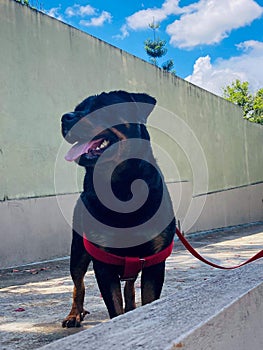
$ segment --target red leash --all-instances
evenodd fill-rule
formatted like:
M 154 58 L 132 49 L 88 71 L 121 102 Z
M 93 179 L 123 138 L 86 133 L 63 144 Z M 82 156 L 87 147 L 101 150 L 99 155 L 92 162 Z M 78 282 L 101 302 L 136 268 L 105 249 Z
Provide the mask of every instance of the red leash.
M 191 245 L 186 239 L 177 227 L 176 229 L 176 233 L 178 237 L 181 241 L 187 250 L 195 257 L 201 261 L 213 267 L 226 270 L 235 269 L 252 262 L 258 259 L 263 257 L 263 250 L 260 251 L 255 255 L 251 258 L 237 266 L 227 267 L 221 266 L 209 261 L 200 255 Z

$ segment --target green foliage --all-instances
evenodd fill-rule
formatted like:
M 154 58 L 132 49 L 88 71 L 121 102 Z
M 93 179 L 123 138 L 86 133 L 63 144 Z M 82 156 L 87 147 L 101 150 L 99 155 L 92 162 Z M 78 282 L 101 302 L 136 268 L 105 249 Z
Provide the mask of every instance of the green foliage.
M 256 117 L 263 117 L 263 88 L 262 88 L 257 91 L 255 96 L 254 98 L 253 105 L 254 113 Z
M 31 6 L 29 0 L 14 0 L 17 2 L 23 5 L 29 6 L 30 7 Z
M 165 48 L 166 44 L 166 41 L 159 38 L 156 38 L 156 31 L 160 26 L 159 24 L 154 22 L 153 18 L 153 22 L 149 24 L 149 28 L 153 30 L 153 40 L 149 39 L 145 40 L 144 43 L 144 48 L 146 52 L 149 57 L 149 61 L 156 66 L 158 66 L 157 58 L 163 57 L 167 53 L 167 49 Z M 174 66 L 174 62 L 170 59 L 162 65 L 163 70 L 170 72 L 175 75 L 175 70 L 171 70 Z
M 166 43 L 166 41 L 158 39 L 156 40 L 147 39 L 144 43 L 145 44 L 144 49 L 145 47 L 146 52 L 150 57 L 155 58 L 164 56 L 166 54 L 167 50 L 165 47 Z
M 169 59 L 169 60 L 163 63 L 162 66 L 163 70 L 171 73 L 175 75 L 176 73 L 175 69 L 174 71 L 173 69 L 174 65 L 174 61 L 171 59 Z
M 252 122 L 258 123 L 263 125 L 263 88 L 257 91 L 254 97 L 249 91 L 249 82 L 242 82 L 238 79 L 235 81 L 231 83 L 233 84 L 226 86 L 223 90 L 223 97 L 239 106 L 243 109 L 243 114 L 244 118 Z
M 160 24 L 159 23 L 155 23 L 154 21 L 154 17 L 153 20 L 153 22 L 149 24 L 149 27 L 155 31 L 156 28 L 157 30 L 160 26 Z

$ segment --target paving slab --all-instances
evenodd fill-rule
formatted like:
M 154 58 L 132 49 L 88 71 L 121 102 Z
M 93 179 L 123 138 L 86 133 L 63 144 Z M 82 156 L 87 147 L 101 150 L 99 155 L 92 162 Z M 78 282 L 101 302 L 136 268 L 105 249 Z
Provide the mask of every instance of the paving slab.
M 101 324 L 85 331 L 80 336 L 76 334 L 59 340 L 42 347 L 41 350 L 55 350 L 59 349 L 68 350 L 79 348 L 85 350 L 105 350 L 109 349 L 120 350 L 137 350 L 141 349 L 158 350 L 175 350 L 179 348 L 183 350 L 245 350 L 249 349 L 258 350 L 263 350 L 262 318 L 263 306 L 262 302 L 263 296 L 263 284 L 258 285 L 258 277 L 263 278 L 263 264 L 256 264 L 238 270 L 229 272 L 225 278 L 219 275 L 209 281 L 209 284 L 199 283 L 182 291 L 174 293 L 166 297 L 109 321 Z
M 81 328 L 75 329 L 63 329 L 60 322 L 67 314 L 71 306 L 72 283 L 69 273 L 69 258 L 56 261 L 52 261 L 31 265 L 0 270 L 0 300 L 1 304 L 0 315 L 0 348 L 4 350 L 23 349 L 37 349 L 56 340 L 90 329 L 95 329 L 100 324 L 109 320 L 106 308 L 100 295 L 91 266 L 85 279 L 86 287 L 86 297 L 85 304 L 90 313 L 85 319 Z M 241 262 L 261 250 L 263 245 L 263 222 L 253 225 L 248 225 L 199 234 L 191 235 L 190 241 L 201 253 L 214 262 L 230 266 Z M 167 261 L 166 277 L 161 300 L 153 303 L 153 307 L 164 299 L 171 298 L 180 301 L 180 296 L 187 296 L 193 288 L 199 288 L 199 292 L 206 293 L 215 285 L 223 281 L 228 281 L 233 271 L 221 271 L 208 266 L 200 262 L 190 255 L 178 241 L 171 256 Z M 250 266 L 244 267 L 235 272 L 235 278 L 245 278 L 247 269 L 251 269 L 256 272 L 253 277 L 256 283 L 262 282 L 262 259 Z M 178 316 L 178 324 L 186 321 L 187 310 L 187 302 Z M 138 278 L 136 285 L 137 305 L 140 306 L 140 282 Z M 202 304 L 198 305 L 201 313 L 205 311 Z M 215 300 L 217 311 L 221 306 Z M 161 324 L 161 318 L 155 321 Z

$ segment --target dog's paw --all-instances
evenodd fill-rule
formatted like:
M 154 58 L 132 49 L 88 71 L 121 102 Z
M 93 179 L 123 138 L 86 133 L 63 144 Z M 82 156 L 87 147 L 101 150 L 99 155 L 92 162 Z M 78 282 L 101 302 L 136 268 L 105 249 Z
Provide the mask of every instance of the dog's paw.
M 63 328 L 68 328 L 79 327 L 81 326 L 81 322 L 83 321 L 85 316 L 91 313 L 84 309 L 82 313 L 74 314 L 70 314 L 63 320 L 62 325 Z

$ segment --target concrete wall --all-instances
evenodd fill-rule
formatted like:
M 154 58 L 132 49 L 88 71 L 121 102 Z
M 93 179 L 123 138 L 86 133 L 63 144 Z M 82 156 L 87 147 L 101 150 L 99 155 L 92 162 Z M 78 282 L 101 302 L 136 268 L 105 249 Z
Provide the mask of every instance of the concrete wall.
M 0 154 L 1 177 L 0 190 L 0 218 L 4 223 L 1 227 L 0 265 L 4 266 L 60 256 L 68 252 L 70 232 L 70 220 L 68 216 L 69 198 L 81 188 L 81 173 L 74 164 L 69 165 L 64 161 L 63 156 L 67 148 L 60 134 L 60 117 L 64 112 L 72 110 L 75 105 L 88 95 L 116 89 L 149 93 L 157 98 L 158 105 L 149 120 L 149 127 L 158 159 L 172 190 L 176 211 L 183 224 L 183 229 L 188 232 L 262 220 L 262 181 L 263 147 L 262 149 L 263 127 L 242 120 L 240 109 L 226 101 L 165 72 L 139 59 L 52 18 L 10 0 L 0 0 L 0 36 L 1 40 L 0 69 L 0 121 L 1 125 Z M 171 166 L 158 153 L 158 147 L 165 149 L 175 165 Z M 50 249 L 41 244 L 48 239 Z M 33 239 L 35 249 L 32 255 L 31 243 Z M 15 238 L 16 248 L 12 243 Z
M 226 275 L 222 271 L 209 283 L 202 281 L 196 283 L 194 288 L 186 288 L 177 291 L 166 298 L 161 299 L 91 328 L 77 334 L 66 337 L 40 348 L 42 350 L 48 350 L 80 348 L 84 350 L 110 349 L 127 350 L 145 349 L 158 350 L 174 350 L 178 349 L 187 350 L 245 350 L 249 349 L 260 350 L 263 346 L 262 319 L 263 305 L 262 301 L 263 293 L 263 285 L 258 277 L 263 274 L 262 264 L 258 263 L 230 272 Z

